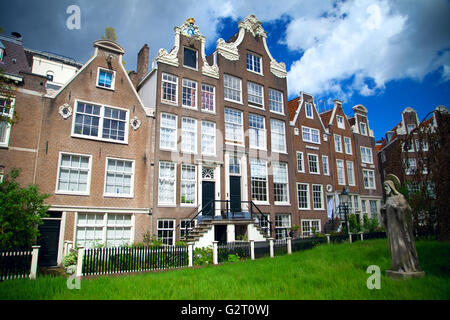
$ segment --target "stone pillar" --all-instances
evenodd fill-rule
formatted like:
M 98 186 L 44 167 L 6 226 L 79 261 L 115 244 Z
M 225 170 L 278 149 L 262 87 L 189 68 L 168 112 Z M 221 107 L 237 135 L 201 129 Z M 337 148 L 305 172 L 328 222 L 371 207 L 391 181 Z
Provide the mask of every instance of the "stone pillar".
M 359 232 L 361 241 L 364 241 L 364 233 L 363 232 Z
M 352 243 L 352 233 L 347 234 L 349 235 L 349 242 Z
M 250 240 L 250 258 L 253 260 L 255 260 L 255 240 Z
M 38 258 L 39 250 L 40 246 L 32 246 L 32 259 L 30 271 L 30 279 L 36 279 L 37 269 L 38 262 Z
M 76 273 L 76 277 L 80 277 L 83 275 L 82 272 L 83 268 L 83 264 L 85 249 L 84 247 L 78 247 L 77 265 Z
M 270 247 L 270 257 L 273 258 L 274 256 L 274 245 L 273 240 L 275 239 L 271 238 L 268 238 Z
M 188 245 L 188 267 L 192 267 L 193 265 L 193 244 L 194 243 L 190 242 L 186 245 Z
M 286 238 L 287 242 L 287 253 L 288 255 L 292 254 L 292 238 L 290 237 L 288 237 Z
M 330 234 L 326 234 L 327 239 L 327 243 L 330 244 Z
M 217 265 L 218 263 L 218 241 L 213 241 L 213 264 Z

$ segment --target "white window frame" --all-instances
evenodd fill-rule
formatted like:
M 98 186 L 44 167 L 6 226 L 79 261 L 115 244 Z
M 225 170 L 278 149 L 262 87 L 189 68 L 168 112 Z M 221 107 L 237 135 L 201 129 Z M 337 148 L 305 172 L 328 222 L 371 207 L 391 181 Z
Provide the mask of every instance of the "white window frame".
M 344 135 L 344 145 L 345 153 L 351 155 L 352 155 L 352 142 L 350 137 L 345 137 Z
M 320 233 L 321 231 L 321 219 L 301 219 L 301 224 L 302 236 L 303 238 L 308 237 L 310 237 L 312 233 L 312 227 L 313 229 L 312 222 L 318 222 L 318 230 L 316 230 L 316 233 Z M 304 228 L 306 223 L 308 224 L 308 229 L 310 230 L 304 230 Z M 307 233 L 307 235 L 304 234 Z M 304 223 L 305 221 L 305 224 Z
M 106 157 L 105 166 L 105 175 L 104 192 L 104 196 L 107 197 L 131 198 L 135 197 L 134 196 L 134 187 L 135 165 L 135 161 L 130 159 L 126 159 L 110 157 Z M 131 170 L 130 189 L 130 193 L 128 194 L 107 193 L 107 186 L 108 166 L 108 161 L 110 160 L 127 162 L 131 163 Z
M 345 175 L 345 167 L 344 160 L 338 159 L 336 159 L 336 172 L 338 180 L 338 184 L 341 185 L 346 185 L 345 180 L 346 182 Z M 342 181 L 339 177 L 340 168 L 339 163 L 343 164 L 342 165 Z
M 314 128 L 303 126 L 302 127 L 302 140 L 305 142 L 317 144 L 321 144 L 320 131 L 320 130 Z M 318 142 L 314 141 L 313 140 L 313 131 L 317 133 L 315 134 L 318 138 Z M 305 138 L 305 133 L 309 135 L 310 139 Z M 305 132 L 306 131 L 308 132 Z
M 159 161 L 158 172 L 158 206 L 175 206 L 176 204 L 176 199 L 177 179 L 177 165 L 175 162 L 165 161 Z M 170 179 L 166 178 L 164 179 L 168 180 L 173 181 L 174 188 L 173 193 L 173 201 L 171 202 L 164 202 L 160 200 L 160 188 L 161 172 L 161 164 L 164 164 L 162 163 L 169 164 L 170 164 L 174 166 L 174 173 L 173 178 L 171 177 Z
M 229 101 L 234 103 L 243 104 L 242 101 L 242 79 L 228 74 L 224 74 L 224 100 Z M 235 100 L 231 98 L 227 97 L 226 91 L 228 90 L 226 89 L 234 91 L 239 91 L 239 100 Z M 226 78 L 231 78 L 229 79 L 233 82 L 234 80 L 238 81 L 239 85 L 239 89 L 234 88 L 226 86 Z
M 303 152 L 298 151 L 296 152 L 297 166 L 297 172 L 305 173 L 305 163 L 304 159 Z M 301 171 L 299 168 L 299 159 L 301 162 Z M 300 154 L 300 159 L 299 157 Z
M 193 207 L 197 206 L 197 198 L 198 200 L 197 193 L 197 167 L 196 165 L 188 164 L 181 164 L 180 173 L 180 206 L 183 207 Z M 187 181 L 194 184 L 194 199 L 192 203 L 182 202 L 183 192 L 182 184 Z M 183 171 L 184 167 L 191 167 L 190 169 L 194 168 L 194 179 L 184 179 L 183 176 Z
M 198 51 L 194 49 L 187 47 L 184 46 L 183 49 L 183 67 L 193 70 L 197 71 L 198 69 Z M 185 50 L 194 51 L 196 54 L 196 67 L 194 68 L 185 64 L 184 53 Z
M 323 210 L 325 209 L 324 200 L 324 190 L 323 185 L 319 184 L 312 184 L 311 192 L 313 205 L 313 210 Z M 318 192 L 314 190 L 314 187 L 320 187 L 320 207 L 316 207 L 317 202 L 315 201 L 314 194 Z
M 190 109 L 197 109 L 197 106 L 198 86 L 197 82 L 189 79 L 183 78 L 182 81 L 182 107 Z M 192 99 L 194 104 L 193 106 L 186 104 L 185 105 L 184 99 L 183 97 L 185 93 L 185 89 L 189 91 L 189 95 L 190 95 Z
M 269 204 L 269 191 L 268 170 L 267 166 L 268 164 L 266 160 L 258 159 L 250 159 L 250 194 L 252 201 L 256 204 Z M 253 200 L 253 186 L 252 188 L 253 181 L 265 181 L 265 200 Z M 253 163 L 264 166 L 265 174 L 264 178 L 254 176 L 254 170 L 252 170 L 252 167 Z M 259 180 L 254 180 L 254 179 L 258 179 Z M 261 180 L 261 179 L 265 179 L 266 180 Z
M 417 159 L 415 158 L 406 158 L 404 159 L 405 165 L 405 172 L 407 175 L 411 175 L 415 173 L 417 169 Z M 410 165 L 413 163 L 414 163 L 414 165 Z
M 274 204 L 277 205 L 288 205 L 290 204 L 289 191 L 289 176 L 288 163 L 286 162 L 272 162 L 273 177 L 274 189 Z M 275 198 L 275 183 L 280 184 L 285 184 L 285 189 L 286 193 L 285 195 L 286 201 L 276 201 Z M 274 168 L 275 166 L 279 166 L 280 167 L 284 166 L 286 181 L 280 182 L 276 182 L 277 178 L 276 177 Z
M 354 186 L 356 185 L 355 178 L 355 169 L 352 161 L 346 161 L 346 169 L 347 173 L 348 181 L 349 186 Z M 349 164 L 351 168 L 351 175 L 349 169 L 349 168 Z
M 289 231 L 291 228 L 291 214 L 279 213 L 275 215 L 275 236 L 277 240 L 284 240 L 288 235 L 289 237 Z M 285 231 L 283 233 L 284 237 L 280 238 L 278 236 L 279 232 L 278 231 L 283 230 Z M 282 222 L 281 223 L 281 224 L 278 223 Z
M 162 73 L 161 76 L 161 101 L 162 103 L 166 103 L 172 105 L 178 105 L 178 77 L 174 75 L 167 73 Z M 164 99 L 164 83 L 169 83 L 175 85 L 175 92 L 174 97 L 175 95 L 175 101 L 166 99 Z M 164 79 L 164 75 L 165 76 L 173 77 L 176 80 L 170 80 Z
M 328 176 L 330 175 L 329 158 L 328 156 L 324 156 L 323 154 L 322 158 L 323 172 L 323 174 Z
M 364 188 L 370 190 L 375 190 L 376 188 L 375 175 L 375 171 L 373 170 L 363 169 L 363 174 Z M 368 173 L 372 173 L 372 179 L 371 181 L 370 176 Z M 367 174 L 367 186 L 366 183 L 366 172 Z M 372 184 L 371 182 L 372 181 Z
M 284 115 L 284 103 L 283 105 L 284 100 L 283 96 L 283 92 L 280 91 L 275 89 L 269 88 L 268 91 L 268 96 L 269 106 L 270 112 L 277 114 Z M 274 110 L 272 107 L 274 104 L 279 105 L 277 104 L 281 105 L 281 111 Z M 274 98 L 275 95 L 280 95 L 278 96 L 282 99 L 279 101 L 275 99 Z
M 74 114 L 72 117 L 72 125 L 71 136 L 77 138 L 109 142 L 113 143 L 122 144 L 128 144 L 129 126 L 129 122 L 130 112 L 128 109 L 97 103 L 81 100 L 75 99 L 74 106 Z M 97 136 L 83 135 L 85 134 L 75 133 L 75 129 L 77 114 L 85 114 L 77 112 L 78 107 L 78 103 L 91 105 L 100 108 L 100 115 L 86 115 L 93 117 L 99 117 L 98 131 Z M 124 133 L 124 141 L 107 138 L 103 138 L 103 132 L 105 117 L 105 108 L 121 111 L 126 113 L 126 120 L 121 120 L 113 119 L 116 121 L 123 122 L 125 126 Z
M 320 166 L 319 155 L 317 154 L 308 153 L 307 155 L 308 157 L 308 170 L 310 174 L 319 175 L 320 175 Z M 311 165 L 310 156 L 315 158 L 316 160 L 316 165 L 317 171 L 315 171 L 317 172 L 311 171 Z
M 305 114 L 306 118 L 313 119 L 314 119 L 314 107 L 312 103 L 308 102 L 306 102 L 305 105 Z M 308 115 L 308 112 L 310 109 L 311 115 Z
M 212 85 L 204 83 L 202 83 L 201 86 L 201 111 L 215 114 L 216 110 L 216 87 Z M 209 110 L 204 108 L 204 102 L 203 93 L 205 93 L 208 95 L 212 95 L 213 109 L 214 110 Z M 213 92 L 203 89 L 207 87 L 212 88 Z
M 193 118 L 187 117 L 182 117 L 181 126 L 181 152 L 189 154 L 197 154 L 197 120 Z M 193 150 L 191 149 L 186 149 L 186 147 L 191 144 L 186 143 L 190 138 L 188 140 L 185 134 L 193 135 L 193 139 L 194 143 Z M 186 127 L 187 123 L 192 124 L 193 128 L 194 129 Z
M 175 245 L 176 237 L 175 231 L 176 229 L 176 220 L 174 219 L 157 219 L 157 239 L 162 241 L 164 245 L 172 246 Z M 165 243 L 159 235 L 159 231 L 161 230 L 162 231 L 172 231 L 172 243 L 170 244 Z M 173 227 L 171 228 L 160 228 L 159 222 L 171 222 Z
M 360 134 L 362 135 L 366 135 L 367 137 L 368 133 L 367 130 L 367 126 L 365 122 L 359 122 L 360 128 Z
M 265 117 L 260 115 L 249 113 L 249 144 L 249 148 L 261 150 L 267 150 L 267 143 L 266 130 Z M 253 117 L 260 120 L 262 119 L 262 122 L 263 128 L 258 128 L 251 126 L 250 125 L 250 118 Z M 260 146 L 259 144 L 253 144 L 251 140 L 255 139 L 260 142 Z M 258 137 L 262 137 L 261 141 L 259 141 Z
M 255 108 L 260 109 L 264 109 L 264 86 L 256 83 L 255 82 L 247 81 L 247 97 L 248 105 Z M 255 97 L 261 99 L 261 103 L 258 103 L 251 100 L 250 97 Z M 257 89 L 256 91 L 260 90 L 261 95 L 257 94 L 253 94 L 256 93 L 254 92 L 252 86 Z
M 239 110 L 231 108 L 225 108 L 224 110 L 225 118 L 224 116 L 225 128 L 225 139 L 226 143 L 228 143 L 242 145 L 244 144 L 244 131 L 243 120 L 244 122 L 243 116 L 243 112 Z M 240 140 L 233 139 L 233 140 L 228 139 L 227 134 L 227 123 L 231 124 L 234 127 L 240 127 Z M 240 123 L 231 122 L 227 122 L 227 119 L 226 110 L 231 110 L 232 112 L 236 112 L 240 114 Z M 233 130 L 234 133 L 237 130 Z
M 343 150 L 342 139 L 341 135 L 334 134 L 334 140 L 335 152 L 342 153 L 343 153 Z
M 98 67 L 96 85 L 96 87 L 113 91 L 115 90 L 115 89 L 116 72 L 115 71 L 100 67 Z M 111 87 L 111 88 L 106 87 L 99 84 L 100 74 L 101 71 L 104 72 L 112 74 Z
M 10 103 L 9 113 L 1 112 L 1 114 L 4 118 L 8 117 L 12 119 L 14 114 L 15 98 L 10 98 L 3 96 L 0 95 L 0 99 L 5 101 L 5 105 L 6 107 L 6 103 L 9 99 Z M 10 123 L 3 122 L 2 125 L 6 126 L 5 127 L 5 137 L 4 142 L 0 141 L 0 147 L 8 147 L 9 145 L 11 130 L 12 127 Z
M 361 162 L 367 164 L 373 164 L 373 157 L 372 148 L 365 147 L 361 146 L 360 148 L 361 156 Z M 371 161 L 368 161 L 369 160 Z
M 60 151 L 62 152 L 59 152 L 57 173 L 56 180 L 55 190 L 55 194 L 62 195 L 76 195 L 89 196 L 90 194 L 91 179 L 92 169 L 92 155 L 72 153 L 70 152 L 66 152 Z M 88 163 L 87 174 L 86 191 L 84 192 L 65 190 L 59 190 L 59 184 L 61 169 L 61 164 L 62 156 L 65 155 L 82 157 L 86 157 L 89 159 Z
M 310 192 L 309 184 L 305 183 L 301 183 L 297 182 L 297 190 L 296 188 L 297 194 L 298 210 L 310 210 L 311 207 Z M 302 192 L 306 192 L 307 207 L 300 207 L 301 202 L 299 196 L 299 188 L 300 184 L 302 186 L 306 186 L 306 191 L 304 190 L 302 190 Z
M 407 130 L 408 134 L 411 133 L 415 128 L 416 130 L 416 125 L 414 124 L 408 124 L 407 126 Z
M 216 123 L 208 121 L 203 120 L 201 123 L 201 153 L 202 155 L 215 156 L 216 154 Z M 212 137 L 212 146 L 213 150 L 212 152 L 208 152 L 204 151 L 205 142 L 204 138 L 207 136 Z M 205 132 L 209 130 L 210 128 L 212 133 L 212 134 L 209 132 Z M 212 129 L 210 126 L 210 124 L 212 124 Z M 208 127 L 208 130 L 204 129 Z
M 338 115 L 336 116 L 337 126 L 338 128 L 343 129 L 345 130 L 345 126 L 344 117 Z
M 271 118 L 270 120 L 270 124 L 271 130 L 270 128 L 271 134 L 271 151 L 274 152 L 283 153 L 287 153 L 286 133 L 286 129 L 285 122 L 277 119 Z M 284 143 L 283 141 L 284 148 L 283 150 L 274 148 L 275 135 L 282 136 Z M 273 129 L 276 127 L 275 123 L 278 123 L 282 124 L 282 128 L 283 132 L 277 132 Z
M 247 52 L 246 55 L 246 67 L 247 71 L 248 71 L 261 75 L 263 75 L 263 68 L 262 57 L 252 52 Z M 255 68 L 254 63 L 256 57 L 259 61 L 260 72 L 254 70 Z M 248 55 L 252 56 L 252 59 L 251 68 L 249 69 L 247 61 L 248 59 Z
M 159 135 L 160 137 L 159 142 L 159 146 L 160 150 L 169 151 L 175 151 L 177 150 L 178 130 L 178 119 L 177 115 L 172 114 L 168 113 L 161 113 L 160 121 L 160 132 L 161 130 L 162 128 L 163 116 L 170 116 L 171 118 L 175 117 L 175 126 L 173 127 L 163 127 L 168 129 L 173 130 L 173 135 L 172 140 L 174 147 L 170 147 L 164 146 L 162 144 L 162 140 L 163 134 L 162 136 L 161 131 Z

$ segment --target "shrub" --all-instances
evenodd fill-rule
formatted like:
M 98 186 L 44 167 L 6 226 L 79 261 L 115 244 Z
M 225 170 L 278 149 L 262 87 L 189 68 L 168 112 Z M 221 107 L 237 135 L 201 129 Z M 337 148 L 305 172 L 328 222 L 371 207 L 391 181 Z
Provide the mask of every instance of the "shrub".
M 213 251 L 211 247 L 206 247 L 208 248 L 196 248 L 193 253 L 193 264 L 195 265 L 199 265 L 212 264 L 213 262 Z
M 235 254 L 229 254 L 228 257 L 228 262 L 236 262 L 240 261 L 240 258 L 238 254 L 237 253 Z

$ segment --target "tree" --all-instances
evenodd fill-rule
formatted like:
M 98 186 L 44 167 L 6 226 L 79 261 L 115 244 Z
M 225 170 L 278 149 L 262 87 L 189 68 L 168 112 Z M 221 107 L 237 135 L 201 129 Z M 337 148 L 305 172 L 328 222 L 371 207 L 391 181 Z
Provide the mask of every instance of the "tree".
M 116 42 L 117 41 L 117 37 L 115 33 L 115 29 L 112 27 L 110 26 L 105 28 L 105 34 L 101 36 L 101 39 L 104 40 L 108 40 Z
M 42 218 L 47 216 L 47 211 L 49 206 L 45 205 L 44 200 L 50 195 L 44 194 L 40 194 L 37 185 L 30 185 L 23 189 L 16 181 L 20 171 L 17 169 L 12 169 L 8 177 L 6 176 L 0 186 L 0 249 L 7 249 L 28 247 L 34 244 L 39 234 L 38 225 L 42 224 Z

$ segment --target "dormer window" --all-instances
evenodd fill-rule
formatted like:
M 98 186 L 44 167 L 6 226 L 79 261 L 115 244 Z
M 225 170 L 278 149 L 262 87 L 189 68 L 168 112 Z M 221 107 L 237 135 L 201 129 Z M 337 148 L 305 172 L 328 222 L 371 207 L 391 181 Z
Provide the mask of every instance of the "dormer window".
M 345 117 L 339 116 L 336 117 L 337 120 L 337 124 L 338 128 L 343 129 L 345 129 L 344 118 Z
M 313 119 L 313 107 L 311 103 L 306 103 L 305 105 L 306 113 L 306 117 L 312 119 Z
M 252 71 L 259 74 L 262 74 L 261 59 L 262 58 L 258 55 L 251 53 L 248 52 L 247 55 L 246 66 L 247 64 L 247 70 Z
M 392 132 L 389 132 L 386 134 L 387 142 L 390 142 L 392 140 L 393 134 Z
M 365 135 L 367 135 L 367 127 L 366 123 L 360 122 L 360 134 Z
M 184 47 L 183 58 L 183 65 L 186 67 L 191 68 L 197 70 L 197 51 L 195 50 Z
M 408 133 L 411 133 L 416 127 L 417 126 L 413 124 L 409 124 L 408 123 L 407 128 Z
M 115 71 L 111 71 L 101 68 L 98 69 L 97 87 L 99 87 L 114 90 L 115 76 Z

